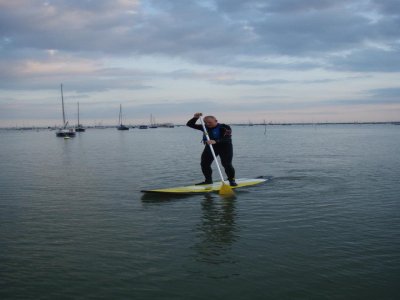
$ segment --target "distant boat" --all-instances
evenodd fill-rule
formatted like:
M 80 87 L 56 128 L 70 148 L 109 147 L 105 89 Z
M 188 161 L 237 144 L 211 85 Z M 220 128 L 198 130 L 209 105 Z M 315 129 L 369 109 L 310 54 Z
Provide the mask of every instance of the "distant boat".
M 78 132 L 85 132 L 85 128 L 80 124 L 79 113 L 79 102 L 77 103 L 78 107 L 78 123 L 76 127 L 75 126 L 75 131 Z
M 67 129 L 68 124 L 68 120 L 66 123 L 65 116 L 64 106 L 63 93 L 63 87 L 61 83 L 61 91 L 62 107 L 63 125 L 62 127 L 57 130 L 56 135 L 58 137 L 62 137 L 66 138 L 73 137 L 76 135 L 75 130 L 72 128 Z
M 151 113 L 150 118 L 150 124 L 149 128 L 158 128 L 158 127 L 155 122 L 155 118 Z
M 163 124 L 158 124 L 159 127 L 168 128 L 173 128 L 176 126 L 172 123 L 161 123 Z
M 102 124 L 101 122 L 94 126 L 95 129 L 106 129 L 107 127 L 103 125 Z
M 126 126 L 122 124 L 122 105 L 120 104 L 119 120 L 119 125 L 117 126 L 117 130 L 129 130 L 129 127 Z
M 146 125 L 141 125 L 137 128 L 142 129 L 148 129 L 148 126 Z

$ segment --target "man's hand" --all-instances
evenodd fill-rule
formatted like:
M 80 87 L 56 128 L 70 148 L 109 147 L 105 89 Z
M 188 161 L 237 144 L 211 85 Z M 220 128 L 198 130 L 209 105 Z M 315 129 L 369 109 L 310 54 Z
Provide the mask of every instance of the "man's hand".
M 195 113 L 194 116 L 194 118 L 200 118 L 202 115 L 202 113 Z
M 209 145 L 212 144 L 216 144 L 216 141 L 214 140 L 210 140 L 208 141 L 205 142 Z

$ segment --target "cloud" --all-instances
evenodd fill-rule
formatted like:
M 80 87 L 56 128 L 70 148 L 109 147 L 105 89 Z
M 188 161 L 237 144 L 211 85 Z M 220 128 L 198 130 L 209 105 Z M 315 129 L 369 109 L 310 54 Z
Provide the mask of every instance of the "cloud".
M 373 2 L 375 6 L 378 10 L 380 12 L 383 14 L 391 15 L 395 15 L 398 18 L 400 14 L 400 5 L 399 1 L 395 0 L 386 0 L 384 1 L 376 0 L 371 1 Z
M 134 55 L 159 55 L 176 56 L 201 64 L 222 64 L 239 66 L 238 57 L 242 55 L 252 55 L 253 63 L 247 63 L 246 68 L 257 67 L 268 68 L 263 59 L 268 56 L 312 57 L 326 60 L 328 66 L 330 61 L 329 54 L 350 49 L 356 49 L 367 54 L 369 48 L 364 41 L 372 41 L 376 43 L 392 43 L 399 39 L 399 16 L 393 14 L 393 9 L 397 9 L 396 2 L 372 2 L 368 5 L 362 0 L 349 2 L 345 1 L 208 1 L 209 5 L 204 5 L 204 1 L 66 1 L 20 1 L 15 2 L 1 1 L 0 26 L 3 38 L 2 51 L 8 53 L 23 49 L 32 49 L 43 50 L 52 49 L 74 53 L 108 54 L 125 56 Z M 355 69 L 359 61 L 350 55 L 343 63 L 343 68 L 349 65 L 349 70 Z M 371 11 L 382 16 L 375 22 L 371 22 Z M 377 54 L 385 58 L 388 53 L 374 49 Z M 289 66 L 281 63 L 282 69 Z M 308 67 L 316 67 L 311 63 Z
M 127 89 L 131 90 L 152 88 L 150 84 L 144 83 L 144 79 L 150 77 L 152 73 L 140 71 L 141 70 L 118 68 L 108 68 L 99 62 L 85 58 L 80 58 L 68 55 L 50 55 L 53 57 L 48 57 L 37 59 L 15 59 L 8 61 L 0 60 L 0 89 L 9 90 L 51 90 L 63 83 L 67 85 L 75 91 L 81 92 L 98 91 L 103 91 L 111 89 Z
M 400 72 L 400 47 L 396 46 L 392 50 L 366 49 L 354 51 L 350 54 L 342 57 L 335 57 L 331 58 L 330 63 L 330 68 L 334 70 L 344 71 L 365 72 Z
M 242 13 L 256 12 L 256 11 L 264 13 L 267 12 L 273 12 L 288 13 L 305 11 L 316 10 L 322 10 L 343 5 L 344 4 L 349 2 L 345 0 L 332 1 L 328 0 L 311 0 L 307 1 L 285 0 L 278 1 L 268 0 L 264 1 L 260 0 L 250 0 L 246 1 L 234 0 L 218 0 L 216 2 L 218 7 L 221 11 L 233 13 Z
M 27 90 L 39 104 L 63 83 L 74 96 L 89 95 L 86 99 L 93 107 L 93 115 L 106 116 L 106 103 L 127 102 L 127 113 L 131 103 L 139 111 L 153 110 L 161 114 L 171 108 L 185 112 L 195 108 L 197 99 L 210 103 L 209 107 L 222 112 L 226 107 L 235 112 L 268 109 L 274 110 L 294 108 L 305 109 L 320 106 L 337 105 L 343 107 L 350 104 L 355 106 L 391 103 L 396 104 L 396 90 L 389 90 L 388 86 L 395 86 L 395 77 L 400 71 L 400 5 L 398 0 L 374 0 L 250 0 L 246 1 L 232 0 L 117 0 L 47 0 L 0 0 L 0 102 L 9 112 L 26 109 L 22 106 L 4 106 L 7 99 L 15 99 L 14 103 L 26 103 Z M 252 102 L 252 106 L 237 101 L 260 100 Z M 168 101 L 168 105 L 164 106 L 161 101 Z M 101 105 L 97 110 L 95 104 Z
M 399 103 L 400 101 L 400 87 L 393 87 L 391 88 L 387 88 L 375 89 L 369 90 L 369 93 L 374 97 L 379 98 L 396 99 Z

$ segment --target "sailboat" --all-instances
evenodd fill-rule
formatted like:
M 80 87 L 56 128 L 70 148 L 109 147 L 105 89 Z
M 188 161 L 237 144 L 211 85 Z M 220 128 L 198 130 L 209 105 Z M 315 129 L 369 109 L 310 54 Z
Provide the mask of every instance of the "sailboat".
M 78 123 L 76 127 L 75 126 L 75 131 L 78 132 L 85 132 L 85 129 L 81 123 L 80 125 L 79 112 L 79 102 L 77 103 L 78 107 Z
M 119 125 L 117 126 L 117 130 L 129 130 L 129 127 L 126 126 L 122 124 L 122 105 L 120 104 L 119 120 Z
M 66 123 L 65 116 L 64 104 L 63 95 L 63 86 L 61 83 L 61 91 L 62 107 L 63 125 L 62 127 L 57 130 L 56 135 L 58 137 L 62 137 L 67 138 L 74 137 L 76 134 L 74 129 L 72 128 L 67 129 L 68 124 L 68 120 Z
M 150 124 L 149 128 L 158 128 L 158 127 L 155 122 L 155 118 L 151 113 L 150 118 Z

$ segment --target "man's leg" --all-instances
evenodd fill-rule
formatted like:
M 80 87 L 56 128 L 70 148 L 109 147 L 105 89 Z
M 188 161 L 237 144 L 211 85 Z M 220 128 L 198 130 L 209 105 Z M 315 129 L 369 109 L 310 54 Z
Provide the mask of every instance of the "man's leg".
M 224 167 L 226 175 L 228 176 L 228 180 L 230 181 L 234 180 L 235 176 L 235 170 L 232 164 L 233 154 L 233 148 L 232 144 L 220 144 L 219 146 L 218 153 L 221 159 L 222 166 Z
M 212 154 L 209 148 L 209 146 L 206 146 L 201 156 L 201 167 L 203 174 L 205 178 L 205 182 L 207 183 L 211 183 L 212 181 L 212 170 L 211 165 L 214 159 Z

